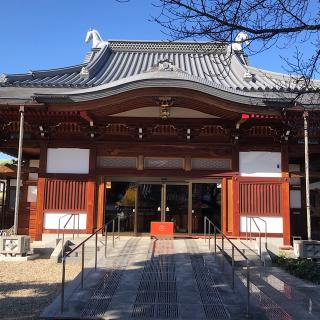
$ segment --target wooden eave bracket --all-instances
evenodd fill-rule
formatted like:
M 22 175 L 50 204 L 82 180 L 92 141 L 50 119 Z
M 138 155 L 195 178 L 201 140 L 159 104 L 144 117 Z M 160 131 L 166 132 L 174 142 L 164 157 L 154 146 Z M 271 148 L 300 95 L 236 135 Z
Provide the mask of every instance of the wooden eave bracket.
M 80 117 L 87 121 L 88 123 L 89 121 L 90 128 L 90 132 L 89 134 L 90 138 L 94 138 L 96 135 L 94 131 L 94 122 L 92 116 L 86 111 L 80 111 Z
M 234 142 L 237 143 L 239 139 L 240 130 L 240 126 L 244 123 L 249 120 L 250 116 L 251 115 L 245 114 L 241 114 L 241 118 L 237 121 L 235 131 L 234 138 Z
M 93 127 L 93 123 L 94 123 L 92 116 L 86 111 L 80 111 L 80 117 L 87 121 L 88 123 L 89 121 L 90 126 Z

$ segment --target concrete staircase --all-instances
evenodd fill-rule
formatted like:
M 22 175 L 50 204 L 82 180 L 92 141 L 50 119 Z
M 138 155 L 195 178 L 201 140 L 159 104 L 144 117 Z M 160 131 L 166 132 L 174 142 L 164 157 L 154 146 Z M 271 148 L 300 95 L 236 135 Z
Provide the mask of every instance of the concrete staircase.
M 121 239 L 109 253 L 107 260 L 99 251 L 98 271 L 87 270 L 84 289 L 80 287 L 79 278 L 72 282 L 66 291 L 64 312 L 60 313 L 60 296 L 42 313 L 42 318 L 47 319 L 53 318 L 58 319 L 70 318 L 77 319 L 163 319 L 233 319 L 238 320 L 246 318 L 246 304 L 243 285 L 239 282 L 233 291 L 231 287 L 230 275 L 220 269 L 220 260 L 216 258 L 207 250 L 203 250 L 202 245 L 203 240 L 186 239 L 166 240 L 151 240 L 147 238 L 130 238 L 126 240 Z M 251 308 L 251 319 L 266 319 L 260 308 L 253 304 Z
M 259 256 L 252 241 L 247 242 L 238 240 L 231 240 L 250 260 L 250 282 L 251 302 L 258 306 L 263 311 L 266 318 L 272 320 L 279 319 L 291 320 L 295 319 L 299 320 L 310 319 L 320 319 L 320 286 L 310 284 L 287 273 L 269 263 L 266 265 L 261 261 Z M 236 273 L 239 280 L 246 286 L 246 264 L 243 258 L 240 254 L 236 254 L 235 259 Z M 230 263 L 231 260 L 231 248 L 225 246 L 226 258 Z M 217 245 L 221 246 L 221 240 Z M 220 252 L 217 256 L 221 256 Z
M 231 254 L 230 247 L 225 246 L 226 253 L 224 257 L 219 251 L 214 256 L 213 247 L 209 250 L 208 243 L 201 239 L 152 240 L 148 238 L 121 237 L 114 248 L 109 247 L 107 258 L 104 257 L 103 243 L 99 244 L 98 259 L 98 269 L 94 270 L 92 261 L 86 264 L 84 287 L 80 286 L 80 275 L 66 288 L 64 302 L 64 312 L 60 313 L 60 296 L 41 314 L 43 319 L 188 319 L 233 319 L 238 320 L 247 318 L 247 301 L 246 270 L 243 266 L 243 257 L 239 254 L 235 255 L 236 263 L 234 289 L 232 285 L 232 269 L 229 263 Z M 320 292 L 319 287 L 308 284 L 289 275 L 277 268 L 262 266 L 256 251 L 247 244 L 237 240 L 233 240 L 247 256 L 252 258 L 250 265 L 250 319 L 291 320 L 320 319 Z M 89 252 L 86 259 L 90 257 L 92 247 L 88 246 Z M 80 259 L 79 255 L 69 259 Z M 222 240 L 218 240 L 219 247 Z M 77 244 L 73 243 L 69 249 Z
M 64 254 L 68 253 L 78 246 L 84 239 L 75 237 L 75 239 L 69 238 L 71 239 L 65 239 L 64 244 Z M 95 252 L 95 241 L 94 237 L 85 243 L 85 259 L 90 260 L 94 258 Z M 58 263 L 62 262 L 61 261 L 62 251 L 62 242 L 61 244 L 62 239 L 57 239 L 55 248 L 51 254 L 50 258 Z M 71 253 L 68 257 L 68 261 L 81 261 L 82 253 L 82 248 L 80 247 L 75 251 Z M 97 252 L 102 251 L 104 252 L 105 242 L 105 238 L 99 235 L 97 243 Z M 109 236 L 109 246 L 112 246 L 111 240 Z

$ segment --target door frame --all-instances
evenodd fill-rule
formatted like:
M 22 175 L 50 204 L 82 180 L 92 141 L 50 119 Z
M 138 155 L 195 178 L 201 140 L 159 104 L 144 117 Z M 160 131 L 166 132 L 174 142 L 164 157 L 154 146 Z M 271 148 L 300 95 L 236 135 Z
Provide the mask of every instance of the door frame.
M 187 230 L 188 230 L 187 234 L 191 233 L 192 226 L 190 226 L 190 222 L 192 218 L 190 219 L 190 214 L 192 214 L 192 204 L 191 207 L 192 201 L 192 182 L 188 182 L 158 181 L 148 181 L 146 182 L 142 181 L 138 181 L 140 182 L 136 182 L 137 188 L 135 206 L 134 232 L 137 234 L 138 227 L 139 199 L 139 185 L 143 185 L 147 184 L 154 185 L 161 185 L 161 201 L 160 208 L 161 214 L 160 221 L 165 223 L 167 202 L 166 199 L 167 185 L 184 185 L 188 187 L 188 209 L 187 216 L 188 214 L 187 223 Z
M 141 177 L 121 177 L 113 176 L 109 177 L 105 176 L 101 176 L 102 181 L 100 182 L 104 185 L 106 181 L 117 182 L 134 182 L 137 187 L 137 191 L 135 196 L 134 223 L 133 235 L 143 234 L 140 232 L 138 232 L 138 207 L 139 185 L 144 184 L 157 184 L 162 185 L 161 192 L 161 197 L 166 194 L 163 191 L 163 186 L 170 185 L 188 185 L 188 217 L 187 221 L 188 225 L 187 228 L 188 230 L 187 235 L 192 235 L 192 184 L 197 183 L 209 183 L 215 184 L 220 183 L 222 188 L 221 193 L 221 225 L 224 225 L 224 217 L 227 213 L 225 211 L 223 202 L 224 198 L 223 195 L 226 191 L 222 189 L 224 189 L 223 178 L 216 177 L 212 179 L 189 179 L 186 177 L 185 179 L 177 178 L 177 180 L 169 180 L 160 177 L 158 178 L 153 177 L 148 179 L 148 177 L 143 178 Z M 160 202 L 164 201 L 164 207 L 161 203 L 161 221 L 164 221 L 165 215 L 164 211 L 166 206 L 165 199 L 162 198 Z M 105 213 L 104 207 L 105 203 L 101 206 L 100 210 L 103 211 L 103 218 Z M 104 203 L 106 200 L 104 195 L 105 190 L 99 195 L 104 198 Z

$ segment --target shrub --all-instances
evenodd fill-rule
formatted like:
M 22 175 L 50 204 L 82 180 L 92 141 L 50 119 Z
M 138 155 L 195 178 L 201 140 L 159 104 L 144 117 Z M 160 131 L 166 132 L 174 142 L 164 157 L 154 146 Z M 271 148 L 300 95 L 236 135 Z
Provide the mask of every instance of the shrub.
M 284 255 L 279 255 L 279 256 L 275 258 L 274 262 L 285 270 L 289 273 L 300 278 L 310 281 L 316 284 L 320 284 L 320 264 L 314 261 L 307 259 L 297 259 L 289 258 Z

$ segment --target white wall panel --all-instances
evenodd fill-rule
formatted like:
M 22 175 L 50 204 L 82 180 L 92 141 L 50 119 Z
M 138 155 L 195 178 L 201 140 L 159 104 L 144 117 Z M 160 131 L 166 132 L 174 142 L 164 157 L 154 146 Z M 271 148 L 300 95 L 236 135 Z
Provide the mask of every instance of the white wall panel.
M 47 229 L 58 229 L 59 223 L 59 218 L 61 218 L 61 228 L 64 226 L 68 219 L 69 219 L 70 215 L 68 215 L 64 217 L 62 217 L 68 213 L 69 212 L 58 212 L 60 213 L 49 212 L 51 213 L 45 212 L 44 217 L 44 228 Z M 76 215 L 71 218 L 65 229 L 73 229 L 74 218 L 75 220 L 75 229 L 77 229 L 78 225 L 78 218 L 80 215 L 79 224 L 79 229 L 83 230 L 86 229 L 86 225 L 87 215 L 85 212 L 78 215 Z
M 290 208 L 301 208 L 301 190 L 290 190 Z
M 10 179 L 10 187 L 16 187 L 17 185 L 17 179 Z M 23 183 L 21 179 L 20 182 L 20 187 L 23 186 Z
M 282 173 L 281 172 L 281 152 L 263 152 L 251 151 L 249 152 L 240 152 L 239 157 L 239 168 L 241 176 L 268 177 L 281 177 Z
M 35 160 L 30 160 L 29 163 L 29 167 L 32 167 L 39 168 L 40 160 L 34 159 Z
M 36 202 L 37 200 L 37 186 L 28 186 L 27 201 L 28 202 Z
M 89 149 L 69 148 L 49 148 L 47 156 L 47 173 L 66 173 L 75 174 L 73 173 L 85 174 L 89 173 L 89 157 L 90 151 Z
M 263 216 L 262 219 L 266 221 L 267 225 L 267 233 L 283 233 L 283 218 L 281 217 L 267 217 Z M 240 228 L 241 232 L 246 232 L 246 217 L 241 215 L 240 220 Z M 265 232 L 265 223 L 259 219 L 255 219 L 256 222 L 262 233 Z M 259 231 L 258 230 L 256 226 L 252 220 L 251 224 L 252 228 L 251 227 L 252 232 L 256 233 Z M 250 221 L 251 220 L 247 219 L 248 227 L 248 233 L 250 229 Z

